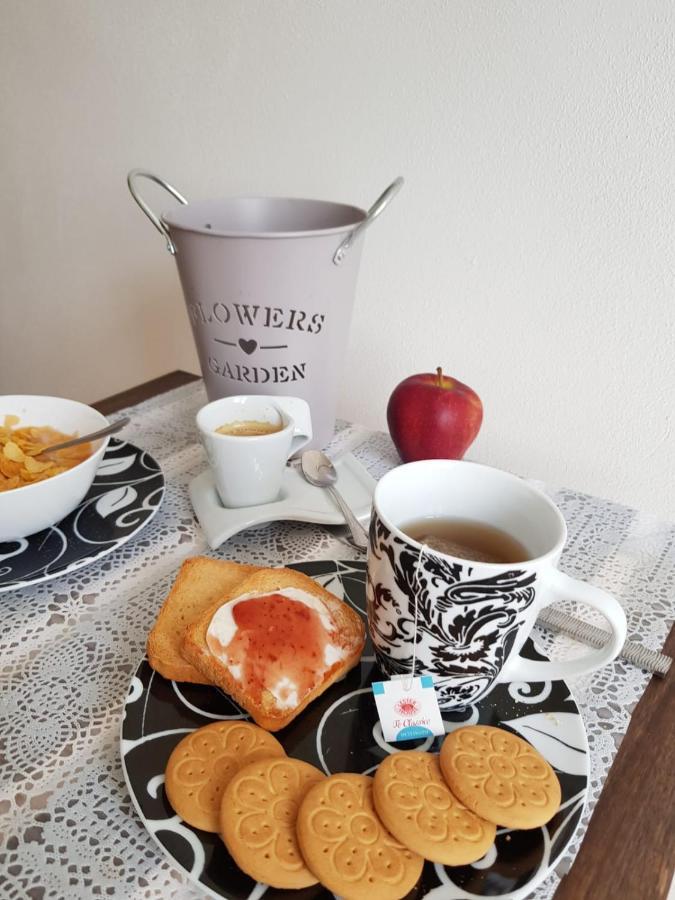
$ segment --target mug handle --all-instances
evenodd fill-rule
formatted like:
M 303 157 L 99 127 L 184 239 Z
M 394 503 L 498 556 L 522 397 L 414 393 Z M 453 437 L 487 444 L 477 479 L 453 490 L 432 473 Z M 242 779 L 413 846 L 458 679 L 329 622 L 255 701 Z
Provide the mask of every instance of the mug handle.
M 547 592 L 544 607 L 563 599 L 580 602 L 600 611 L 611 627 L 606 645 L 572 660 L 537 661 L 524 658 L 519 654 L 513 654 L 502 669 L 497 681 L 502 682 L 520 681 L 537 682 L 565 679 L 582 675 L 601 667 L 615 659 L 624 645 L 627 627 L 625 613 L 617 600 L 605 591 L 591 584 L 573 579 L 556 569 L 551 569 L 541 590 Z
M 288 396 L 272 397 L 277 405 L 293 419 L 295 427 L 288 458 L 294 456 L 311 441 L 313 435 L 310 408 L 307 402 L 301 398 Z

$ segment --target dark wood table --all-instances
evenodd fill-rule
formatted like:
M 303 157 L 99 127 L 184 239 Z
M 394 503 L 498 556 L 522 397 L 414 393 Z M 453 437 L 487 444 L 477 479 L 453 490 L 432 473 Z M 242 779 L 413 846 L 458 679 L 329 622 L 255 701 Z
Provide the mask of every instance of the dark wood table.
M 562 880 L 555 895 L 556 900 L 663 900 L 667 897 L 675 866 L 675 672 L 672 668 L 665 680 L 653 677 L 632 715 L 628 731 L 622 741 L 572 868 Z M 107 415 L 198 379 L 196 375 L 181 371 L 175 371 L 93 404 L 98 409 Z M 671 630 L 664 649 L 671 656 L 675 655 L 675 625 Z

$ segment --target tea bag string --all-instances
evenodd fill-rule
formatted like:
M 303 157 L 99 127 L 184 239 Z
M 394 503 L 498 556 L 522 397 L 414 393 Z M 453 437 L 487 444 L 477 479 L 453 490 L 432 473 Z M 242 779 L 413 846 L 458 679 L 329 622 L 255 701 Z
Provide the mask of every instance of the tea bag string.
M 405 680 L 404 687 L 405 690 L 411 690 L 413 681 L 415 677 L 417 653 L 418 621 L 419 598 L 420 592 L 420 570 L 423 560 L 424 555 L 429 549 L 426 544 L 422 544 L 415 564 L 414 583 L 414 617 L 413 640 L 413 650 L 411 671 L 410 678 Z

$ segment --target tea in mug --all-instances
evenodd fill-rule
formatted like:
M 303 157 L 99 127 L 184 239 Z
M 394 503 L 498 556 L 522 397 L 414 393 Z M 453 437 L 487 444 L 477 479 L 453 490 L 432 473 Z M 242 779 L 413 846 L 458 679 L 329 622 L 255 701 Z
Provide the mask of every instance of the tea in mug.
M 431 549 L 444 554 L 473 561 L 499 564 L 524 562 L 531 556 L 523 544 L 506 532 L 494 526 L 473 520 L 438 517 L 431 517 L 414 520 L 399 526 L 404 533 L 414 540 L 427 546 Z
M 232 436 L 243 436 L 248 437 L 261 436 L 276 433 L 283 429 L 283 423 L 273 423 L 265 421 L 247 420 L 243 421 L 236 421 L 224 424 L 215 429 L 215 433 Z

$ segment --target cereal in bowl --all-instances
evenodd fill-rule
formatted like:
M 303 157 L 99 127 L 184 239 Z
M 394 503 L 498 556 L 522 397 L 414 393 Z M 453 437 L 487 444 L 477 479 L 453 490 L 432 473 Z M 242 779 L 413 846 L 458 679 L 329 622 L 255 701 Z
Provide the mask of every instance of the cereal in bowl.
M 92 448 L 89 442 L 77 446 L 52 452 L 44 452 L 47 447 L 73 438 L 75 435 L 64 434 L 49 426 L 31 426 L 17 427 L 20 421 L 18 417 L 13 415 L 5 415 L 3 424 L 0 424 L 0 491 L 6 491 L 44 480 L 74 467 L 91 455 Z

